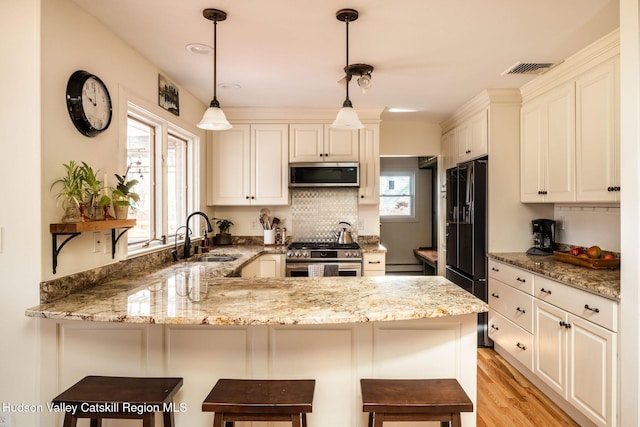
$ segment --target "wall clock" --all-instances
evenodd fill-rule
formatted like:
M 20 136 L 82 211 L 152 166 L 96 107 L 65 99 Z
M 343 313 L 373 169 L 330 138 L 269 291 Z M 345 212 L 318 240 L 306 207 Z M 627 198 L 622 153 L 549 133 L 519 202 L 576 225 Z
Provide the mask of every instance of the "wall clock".
M 72 121 L 76 128 L 84 135 L 89 137 L 93 137 L 106 130 L 110 124 L 112 116 L 112 106 L 110 96 L 107 88 L 103 81 L 98 77 L 86 71 L 78 70 L 71 75 L 68 82 L 66 92 L 66 100 L 69 114 Z

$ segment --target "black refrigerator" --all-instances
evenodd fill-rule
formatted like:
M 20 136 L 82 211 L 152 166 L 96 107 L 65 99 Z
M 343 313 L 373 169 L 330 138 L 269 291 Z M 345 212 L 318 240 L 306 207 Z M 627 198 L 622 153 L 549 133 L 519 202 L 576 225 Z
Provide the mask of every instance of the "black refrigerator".
M 459 164 L 455 167 L 447 170 L 446 202 L 446 278 L 486 302 L 488 301 L 487 268 L 487 158 L 483 158 Z M 480 313 L 478 320 L 478 347 L 492 347 L 492 342 L 488 337 L 487 329 L 488 319 L 487 313 Z

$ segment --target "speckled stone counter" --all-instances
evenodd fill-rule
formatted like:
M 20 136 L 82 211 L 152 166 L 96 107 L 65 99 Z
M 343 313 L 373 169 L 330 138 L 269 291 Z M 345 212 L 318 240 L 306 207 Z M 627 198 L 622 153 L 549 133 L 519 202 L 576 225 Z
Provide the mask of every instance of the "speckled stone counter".
M 489 258 L 519 267 L 577 288 L 594 293 L 607 298 L 619 301 L 620 297 L 620 269 L 592 269 L 562 262 L 557 260 L 552 256 L 530 256 L 524 253 L 489 253 Z
M 115 322 L 173 324 L 251 325 L 266 324 L 317 324 L 417 319 L 483 312 L 489 308 L 484 303 L 442 277 L 432 276 L 406 277 L 344 277 L 247 279 L 219 276 L 225 269 L 221 267 L 211 267 L 210 263 L 180 262 L 147 275 L 140 275 L 132 279 L 118 279 L 27 310 L 27 316 L 46 318 Z

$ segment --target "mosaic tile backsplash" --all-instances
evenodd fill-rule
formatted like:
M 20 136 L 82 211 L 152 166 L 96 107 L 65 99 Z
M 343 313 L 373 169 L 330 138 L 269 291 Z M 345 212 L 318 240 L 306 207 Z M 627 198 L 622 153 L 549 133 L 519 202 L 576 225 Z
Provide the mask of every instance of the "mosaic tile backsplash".
M 339 222 L 344 221 L 350 223 L 354 240 L 357 240 L 358 208 L 358 188 L 319 188 L 317 189 L 291 189 L 292 197 L 291 210 L 293 228 L 295 232 L 292 241 L 325 240 L 335 240 L 334 232 L 340 230 Z

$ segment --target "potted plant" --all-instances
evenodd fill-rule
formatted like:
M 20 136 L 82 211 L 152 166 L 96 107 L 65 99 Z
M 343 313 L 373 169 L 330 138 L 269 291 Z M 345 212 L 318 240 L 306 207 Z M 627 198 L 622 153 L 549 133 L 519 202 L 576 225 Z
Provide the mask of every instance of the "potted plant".
M 62 200 L 62 205 L 65 213 L 61 221 L 66 223 L 82 221 L 79 209 L 80 205 L 83 201 L 83 173 L 81 168 L 75 161 L 71 160 L 66 164 L 62 164 L 66 172 L 65 176 L 53 182 L 50 188 L 52 191 L 54 187 L 60 187 L 59 191 L 56 197 L 57 202 Z
M 83 189 L 85 200 L 88 204 L 91 219 L 96 220 L 104 220 L 104 206 L 105 206 L 111 203 L 111 198 L 105 194 L 99 194 L 105 191 L 104 183 L 97 178 L 98 171 L 94 171 L 92 167 L 83 161 L 80 169 L 81 169 L 83 181 Z
M 140 200 L 140 196 L 136 193 L 132 191 L 133 187 L 138 184 L 138 180 L 134 179 L 129 180 L 127 176 L 131 166 L 129 165 L 124 175 L 122 176 L 115 174 L 117 181 L 117 185 L 112 191 L 112 196 L 114 211 L 116 219 L 127 219 L 128 213 L 130 207 L 135 207 L 136 203 Z
M 231 221 L 226 219 L 217 218 L 213 218 L 216 222 L 219 229 L 219 234 L 214 235 L 214 245 L 230 245 L 232 242 L 230 233 L 228 231 L 230 227 L 235 224 Z

